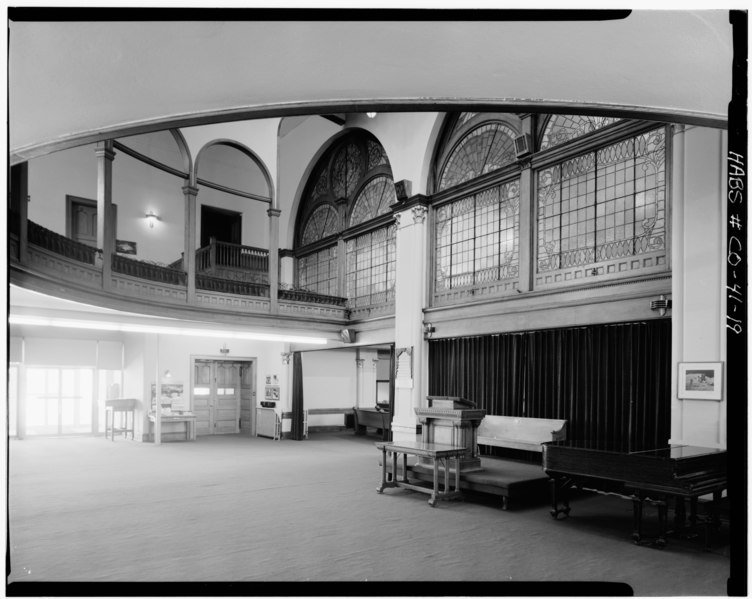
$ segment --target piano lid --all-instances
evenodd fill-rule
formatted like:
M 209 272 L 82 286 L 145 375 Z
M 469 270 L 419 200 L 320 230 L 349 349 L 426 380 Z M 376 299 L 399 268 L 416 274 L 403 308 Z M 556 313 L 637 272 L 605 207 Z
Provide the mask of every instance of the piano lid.
M 667 444 L 662 447 L 636 451 L 625 451 L 607 442 L 599 442 L 576 440 L 564 440 L 544 443 L 544 445 L 552 446 L 571 449 L 578 449 L 587 450 L 591 452 L 614 453 L 625 455 L 643 456 L 647 457 L 667 459 L 683 459 L 706 455 L 725 453 L 726 449 L 704 447 L 679 444 Z

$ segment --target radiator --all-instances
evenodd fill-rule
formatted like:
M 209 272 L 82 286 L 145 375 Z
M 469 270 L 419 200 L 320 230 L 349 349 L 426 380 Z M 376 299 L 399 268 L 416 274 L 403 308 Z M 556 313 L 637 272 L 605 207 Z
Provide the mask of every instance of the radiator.
M 271 408 L 256 408 L 256 432 L 257 436 L 263 436 L 278 440 L 281 438 L 281 431 L 280 420 L 275 410 Z

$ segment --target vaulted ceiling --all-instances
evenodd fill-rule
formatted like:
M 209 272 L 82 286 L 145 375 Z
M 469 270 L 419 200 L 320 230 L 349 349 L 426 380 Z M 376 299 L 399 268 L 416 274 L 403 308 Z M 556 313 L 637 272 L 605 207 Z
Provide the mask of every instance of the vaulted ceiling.
M 259 18 L 223 20 L 220 10 L 212 20 L 95 21 L 44 21 L 11 11 L 9 26 L 9 144 L 12 163 L 61 148 L 113 136 L 113 132 L 138 132 L 199 123 L 307 113 L 333 114 L 356 110 L 432 110 L 471 105 L 526 110 L 577 108 L 596 110 L 610 109 L 724 126 L 731 91 L 732 32 L 728 11 L 644 11 L 613 20 L 504 20 L 504 13 L 478 14 L 475 20 L 453 20 L 433 11 L 402 20 L 400 11 L 389 11 L 389 20 L 377 20 L 367 11 L 366 20 L 295 19 L 296 13 L 259 13 Z

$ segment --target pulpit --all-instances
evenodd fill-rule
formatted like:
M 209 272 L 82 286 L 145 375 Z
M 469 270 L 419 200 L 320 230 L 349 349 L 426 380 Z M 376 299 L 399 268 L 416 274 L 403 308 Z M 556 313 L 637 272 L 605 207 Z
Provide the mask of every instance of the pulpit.
M 477 448 L 477 430 L 487 410 L 476 408 L 474 402 L 460 397 L 446 396 L 427 396 L 428 408 L 415 408 L 415 412 L 422 427 L 422 442 L 464 447 L 466 451 L 464 456 L 459 459 L 460 473 L 481 470 L 481 463 Z M 424 459 L 430 464 L 430 458 L 421 458 L 421 463 Z

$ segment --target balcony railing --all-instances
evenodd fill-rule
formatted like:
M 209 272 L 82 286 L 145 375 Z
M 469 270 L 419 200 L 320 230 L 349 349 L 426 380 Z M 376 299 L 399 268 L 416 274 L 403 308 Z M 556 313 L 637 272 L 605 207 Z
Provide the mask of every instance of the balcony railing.
M 244 281 L 219 278 L 197 273 L 196 278 L 196 285 L 197 289 L 214 292 L 261 297 L 270 297 L 269 285 Z
M 278 294 L 280 300 L 296 301 L 309 303 L 324 304 L 345 307 L 347 303 L 347 299 L 342 297 L 326 295 L 316 293 L 302 289 L 285 288 L 280 287 Z
M 99 249 L 71 239 L 43 227 L 31 221 L 28 221 L 27 234 L 28 242 L 68 258 L 91 265 L 95 264 Z
M 112 268 L 113 272 L 162 283 L 176 285 L 186 285 L 186 273 L 168 266 L 161 265 L 151 262 L 127 258 L 113 253 L 112 258 Z
M 269 260 L 268 251 L 264 249 L 218 241 L 212 238 L 209 245 L 196 251 L 196 266 L 197 272 L 213 273 L 217 268 L 226 268 L 240 270 L 267 276 L 269 267 Z
M 185 303 L 200 306 L 210 305 L 230 312 L 268 314 L 276 302 L 280 314 L 303 317 L 347 320 L 349 313 L 345 298 L 325 295 L 281 285 L 276 299 L 272 299 L 268 282 L 269 260 L 268 251 L 262 249 L 216 242 L 198 251 L 195 279 L 196 295 L 190 294 L 188 273 L 183 270 L 182 259 L 169 265 L 118 254 L 111 254 L 111 277 L 105 277 L 100 249 L 73 240 L 27 220 L 27 242 L 25 256 L 20 255 L 21 247 L 19 235 L 10 233 L 9 256 L 12 263 L 18 261 L 48 275 L 88 289 L 102 289 L 112 294 L 124 294 L 130 297 L 140 296 L 148 300 L 171 305 Z

